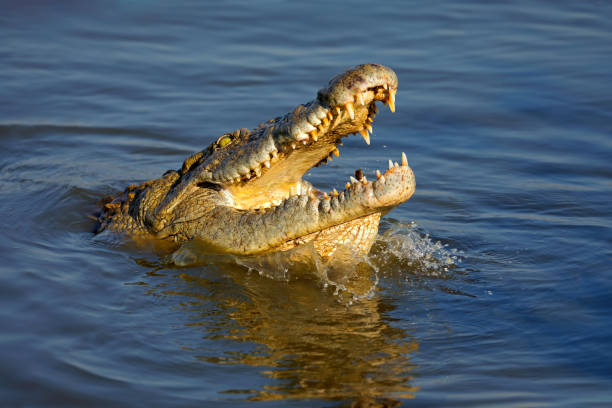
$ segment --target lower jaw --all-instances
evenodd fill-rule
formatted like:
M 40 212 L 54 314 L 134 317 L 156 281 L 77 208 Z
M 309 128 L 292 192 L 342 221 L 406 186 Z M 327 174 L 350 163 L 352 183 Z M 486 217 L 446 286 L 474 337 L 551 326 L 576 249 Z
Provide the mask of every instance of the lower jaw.
M 293 240 L 286 242 L 277 249 L 283 251 L 289 250 L 301 245 L 312 243 L 317 253 L 324 258 L 332 257 L 338 248 L 343 247 L 355 252 L 366 255 L 377 237 L 379 221 L 382 214 L 378 212 L 372 214 L 362 217 L 315 232 Z

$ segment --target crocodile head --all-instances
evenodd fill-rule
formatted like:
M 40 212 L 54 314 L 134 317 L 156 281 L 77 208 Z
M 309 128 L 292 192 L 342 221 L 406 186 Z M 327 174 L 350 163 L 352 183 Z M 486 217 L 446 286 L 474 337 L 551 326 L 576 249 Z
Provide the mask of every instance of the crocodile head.
M 396 75 L 390 68 L 374 64 L 363 64 L 355 67 L 333 78 L 326 87 L 319 90 L 315 99 L 294 109 L 286 115 L 272 119 L 251 130 L 242 129 L 223 135 L 205 149 L 188 158 L 180 171 L 167 173 L 158 183 L 151 182 L 142 189 L 133 189 L 131 203 L 123 212 L 134 219 L 134 223 L 161 238 L 171 237 L 176 240 L 199 239 L 223 252 L 250 254 L 286 249 L 312 242 L 319 253 L 328 257 L 342 244 L 367 252 L 375 239 L 380 216 L 411 197 L 415 187 L 414 176 L 402 152 L 401 164 L 389 162 L 389 168 L 383 174 L 378 170 L 369 182 L 359 169 L 349 181 L 330 192 L 320 191 L 302 178 L 309 169 L 326 163 L 338 154 L 343 137 L 359 133 L 369 145 L 373 121 L 377 111 L 376 102 L 381 102 L 394 111 L 398 83 Z M 108 217 L 101 224 L 113 227 L 112 217 Z

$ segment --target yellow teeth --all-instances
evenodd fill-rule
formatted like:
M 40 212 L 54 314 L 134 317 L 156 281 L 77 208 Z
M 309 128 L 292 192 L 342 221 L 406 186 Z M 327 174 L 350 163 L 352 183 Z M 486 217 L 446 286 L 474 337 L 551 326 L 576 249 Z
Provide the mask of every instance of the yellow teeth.
M 367 130 L 365 129 L 363 129 L 359 132 L 364 139 L 367 144 L 370 145 L 370 138 Z
M 402 156 L 401 165 L 404 166 L 408 166 L 408 163 L 407 158 L 404 152 L 402 152 Z
M 352 102 L 348 102 L 347 104 L 346 102 L 345 108 L 348 112 L 351 119 L 354 119 L 354 109 L 353 104 Z
M 348 181 L 345 186 L 346 189 L 350 189 L 351 185 Z
M 341 114 L 341 110 L 339 106 L 336 106 L 335 109 L 338 116 Z
M 377 179 L 380 179 L 381 177 L 382 176 L 380 171 L 378 170 L 376 170 L 376 173 Z
M 357 93 L 356 98 L 358 102 L 362 105 L 365 105 L 364 98 L 362 93 Z
M 389 105 L 391 112 L 395 112 L 395 97 L 397 90 L 391 89 L 389 89 L 389 95 L 387 101 Z

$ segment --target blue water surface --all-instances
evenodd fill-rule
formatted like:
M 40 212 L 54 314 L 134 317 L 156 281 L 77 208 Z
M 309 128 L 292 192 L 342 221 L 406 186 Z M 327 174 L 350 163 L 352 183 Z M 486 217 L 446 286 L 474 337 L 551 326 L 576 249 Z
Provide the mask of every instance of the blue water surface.
M 153 1 L 118 0 L 106 2 L 3 2 L 0 18 L 0 255 L 0 397 L 3 406 L 174 407 L 208 406 L 299 407 L 364 406 L 371 404 L 458 407 L 612 407 L 612 205 L 612 4 L 604 1 L 427 2 Z M 90 218 L 98 200 L 131 184 L 155 178 L 230 130 L 253 127 L 315 97 L 317 90 L 345 68 L 368 61 L 388 65 L 398 73 L 397 113 L 381 107 L 369 147 L 358 136 L 346 139 L 339 158 L 306 174 L 309 181 L 325 191 L 342 186 L 357 167 L 369 176 L 405 151 L 416 174 L 417 193 L 383 219 L 380 236 L 367 260 L 340 286 L 334 280 L 278 261 L 220 262 L 204 257 L 194 265 L 178 266 L 166 249 L 94 237 Z

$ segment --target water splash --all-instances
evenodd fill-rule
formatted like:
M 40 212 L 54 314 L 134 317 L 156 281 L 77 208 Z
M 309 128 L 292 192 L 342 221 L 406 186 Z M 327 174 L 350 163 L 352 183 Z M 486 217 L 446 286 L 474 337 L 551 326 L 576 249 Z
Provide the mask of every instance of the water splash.
M 448 244 L 432 238 L 429 233 L 418 228 L 416 223 L 403 223 L 393 220 L 383 220 L 380 233 L 369 255 L 370 261 L 382 271 L 395 270 L 408 270 L 412 274 L 433 277 L 441 277 L 446 275 L 461 262 L 463 253 L 455 248 L 451 248 Z
M 196 241 L 191 241 L 184 244 L 169 256 L 169 262 L 182 267 L 198 265 L 223 264 L 239 265 L 246 268 L 250 273 L 254 272 L 264 277 L 283 282 L 289 282 L 299 280 L 313 280 L 323 288 L 332 290 L 334 294 L 347 303 L 366 297 L 371 297 L 378 283 L 378 270 L 370 261 L 369 257 L 353 250 L 348 247 L 339 247 L 332 258 L 324 259 L 317 253 L 312 244 L 303 245 L 287 251 L 277 252 L 255 256 L 244 256 L 213 253 Z
M 244 256 L 214 253 L 197 241 L 187 242 L 170 255 L 170 262 L 182 267 L 198 265 L 211 265 L 232 264 L 244 267 L 251 273 L 257 273 L 261 276 L 281 282 L 290 282 L 298 280 L 312 280 L 325 289 L 331 289 L 341 302 L 348 304 L 373 296 L 379 284 L 379 277 L 397 273 L 435 277 L 443 277 L 461 261 L 460 252 L 439 241 L 435 241 L 425 232 L 418 229 L 415 223 L 406 224 L 392 221 L 383 221 L 382 230 L 370 254 L 364 255 L 348 247 L 339 247 L 332 258 L 326 259 L 319 255 L 311 243 L 286 251 L 254 256 Z

